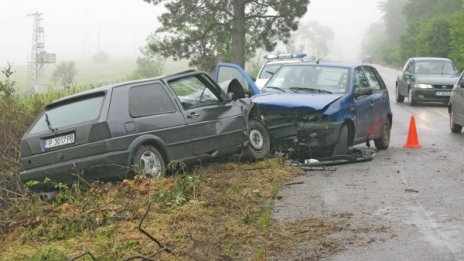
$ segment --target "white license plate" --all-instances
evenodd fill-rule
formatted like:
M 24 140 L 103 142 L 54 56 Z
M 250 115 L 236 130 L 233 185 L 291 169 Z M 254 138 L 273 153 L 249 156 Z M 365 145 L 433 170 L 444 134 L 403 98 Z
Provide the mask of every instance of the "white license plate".
M 451 96 L 451 92 L 436 92 L 436 96 Z
M 71 134 L 60 136 L 45 140 L 44 143 L 44 147 L 45 149 L 49 149 L 55 147 L 64 145 L 71 144 L 75 142 L 75 134 L 73 133 Z

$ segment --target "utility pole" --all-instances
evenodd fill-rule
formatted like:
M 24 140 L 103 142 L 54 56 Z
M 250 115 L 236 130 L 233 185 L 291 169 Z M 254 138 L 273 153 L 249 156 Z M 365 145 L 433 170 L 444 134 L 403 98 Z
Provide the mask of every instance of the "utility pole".
M 42 19 L 42 14 L 37 12 L 27 15 L 33 17 L 34 21 L 33 22 L 32 45 L 32 50 L 28 57 L 28 85 L 33 92 L 43 91 L 44 87 L 40 82 L 44 69 L 48 64 L 56 62 L 56 54 L 52 53 L 48 53 L 45 51 L 44 34 L 44 28 L 41 24 Z

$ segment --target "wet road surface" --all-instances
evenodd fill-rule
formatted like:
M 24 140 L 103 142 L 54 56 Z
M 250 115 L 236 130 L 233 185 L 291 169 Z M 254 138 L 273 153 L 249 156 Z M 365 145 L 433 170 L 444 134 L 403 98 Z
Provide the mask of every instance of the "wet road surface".
M 377 66 L 388 87 L 393 114 L 393 122 L 391 142 L 388 150 L 377 152 L 373 161 L 349 165 L 336 166 L 336 171 L 313 171 L 299 177 L 292 182 L 304 182 L 297 185 L 285 187 L 280 194 L 282 198 L 276 202 L 273 218 L 278 221 L 285 222 L 311 218 L 331 219 L 334 215 L 351 214 L 349 229 L 330 236 L 344 245 L 342 250 L 333 255 L 322 257 L 328 260 L 464 260 L 464 134 L 452 134 L 449 129 L 449 118 L 446 105 L 422 105 L 411 107 L 406 97 L 404 104 L 395 103 L 394 90 L 397 70 Z M 417 130 L 421 149 L 404 150 L 402 145 L 406 142 L 411 114 L 415 116 Z M 304 241 L 299 252 L 288 260 L 305 260 L 312 256 L 305 252 Z

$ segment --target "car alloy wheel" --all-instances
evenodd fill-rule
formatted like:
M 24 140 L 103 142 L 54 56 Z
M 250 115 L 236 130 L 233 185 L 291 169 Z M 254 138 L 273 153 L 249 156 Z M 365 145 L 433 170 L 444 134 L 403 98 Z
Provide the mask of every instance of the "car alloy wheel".
M 162 177 L 165 173 L 165 169 L 164 162 L 163 158 L 159 152 L 155 147 L 151 146 L 140 146 L 135 156 L 134 161 L 135 164 L 138 165 L 138 170 L 144 175 L 148 177 Z
M 245 149 L 245 155 L 244 159 L 249 160 L 259 160 L 265 158 L 269 154 L 270 148 L 270 137 L 267 129 L 263 126 L 261 122 L 254 120 L 250 120 L 249 125 L 248 144 Z

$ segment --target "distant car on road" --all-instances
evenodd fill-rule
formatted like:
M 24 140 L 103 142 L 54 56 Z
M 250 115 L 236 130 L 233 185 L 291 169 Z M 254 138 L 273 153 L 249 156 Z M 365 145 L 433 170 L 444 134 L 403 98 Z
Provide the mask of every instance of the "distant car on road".
M 464 124 L 464 73 L 461 73 L 452 90 L 450 101 L 448 108 L 450 123 L 450 128 L 451 132 L 456 133 L 460 133 Z
M 204 72 L 188 71 L 174 75 L 119 84 L 95 89 L 63 98 L 49 104 L 24 135 L 21 141 L 21 160 L 24 170 L 20 175 L 21 180 L 26 183 L 30 181 L 38 183 L 32 189 L 38 191 L 46 191 L 53 190 L 53 184 L 61 183 L 69 184 L 78 179 L 72 174 L 78 171 L 88 180 L 102 180 L 121 177 L 132 173 L 133 168 L 147 176 L 163 176 L 168 162 L 177 161 L 189 162 L 243 151 L 249 158 L 260 159 L 267 155 L 270 145 L 269 136 L 259 119 L 248 118 L 252 105 L 249 98 L 232 99 L 210 78 Z M 47 178 L 52 184 L 47 184 Z
M 255 105 L 250 113 L 261 119 L 271 136 L 271 145 L 273 150 L 290 152 L 298 157 L 315 156 L 345 155 L 349 146 L 366 142 L 373 140 L 377 149 L 387 149 L 390 142 L 390 134 L 392 123 L 392 115 L 387 88 L 381 76 L 373 66 L 364 64 L 321 63 L 315 62 L 300 62 L 281 65 L 280 69 L 275 72 L 260 92 L 251 97 Z M 216 79 L 227 79 L 223 75 L 226 71 L 230 76 L 230 70 L 235 67 L 236 71 L 243 71 L 239 66 L 228 64 L 221 64 L 216 67 Z M 246 81 L 247 76 L 243 73 L 244 77 L 241 81 Z
M 452 60 L 446 58 L 424 57 L 409 58 L 398 75 L 396 83 L 396 101 L 401 104 L 407 96 L 411 107 L 421 102 L 437 102 L 445 104 L 448 104 L 453 86 L 457 79 L 459 72 L 454 64 Z
M 258 73 L 255 83 L 259 88 L 263 88 L 265 84 L 278 69 L 284 64 L 297 62 L 301 62 L 306 55 L 307 54 L 301 53 L 294 53 L 290 54 L 284 54 L 274 55 L 272 54 L 264 56 L 268 61 L 263 65 Z

